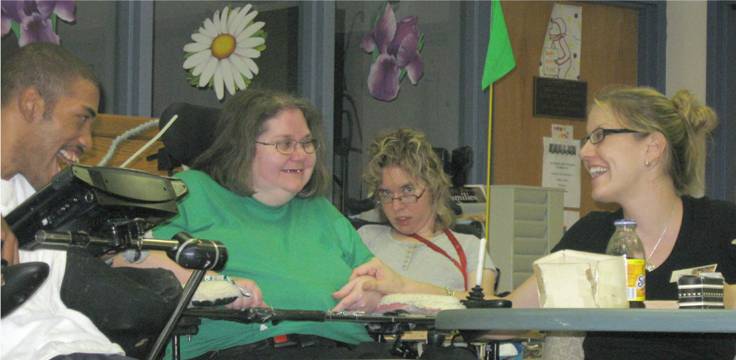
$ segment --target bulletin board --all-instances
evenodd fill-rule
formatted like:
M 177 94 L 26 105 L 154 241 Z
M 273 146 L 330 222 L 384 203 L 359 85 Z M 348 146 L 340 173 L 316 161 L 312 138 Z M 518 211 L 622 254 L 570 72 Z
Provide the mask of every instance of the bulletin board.
M 114 139 L 126 131 L 151 120 L 153 118 L 110 114 L 99 114 L 92 127 L 93 146 L 85 152 L 80 162 L 86 165 L 97 165 L 107 152 Z M 156 135 L 159 130 L 157 126 L 121 142 L 107 166 L 118 167 L 124 162 L 147 142 Z M 159 171 L 157 167 L 157 161 L 150 161 L 145 158 L 157 153 L 163 144 L 158 140 L 127 167 L 161 175 L 167 175 L 165 171 Z
M 585 134 L 585 120 L 533 116 L 533 91 L 534 77 L 539 75 L 540 57 L 548 22 L 554 2 L 533 2 L 501 1 L 516 61 L 516 69 L 496 83 L 494 89 L 492 156 L 492 185 L 521 185 L 540 186 L 542 181 L 543 137 L 550 137 L 552 124 L 570 125 L 574 127 L 574 139 L 581 139 Z M 580 70 L 580 80 L 587 82 L 587 95 L 589 103 L 598 91 L 610 85 L 637 85 L 638 14 L 637 9 L 586 2 L 558 2 L 565 4 L 582 6 L 582 38 Z M 581 165 L 581 176 L 580 217 L 594 210 L 613 210 L 615 205 L 595 203 L 590 197 L 591 187 L 588 173 Z

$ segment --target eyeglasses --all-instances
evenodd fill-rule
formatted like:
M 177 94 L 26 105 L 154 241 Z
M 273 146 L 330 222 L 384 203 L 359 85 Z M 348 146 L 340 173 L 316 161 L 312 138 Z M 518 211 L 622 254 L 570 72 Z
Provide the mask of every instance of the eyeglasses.
M 607 135 L 615 134 L 630 133 L 642 133 L 639 131 L 624 128 L 616 129 L 607 129 L 598 127 L 590 133 L 584 136 L 582 140 L 581 146 L 585 145 L 588 140 L 593 144 L 597 144 L 603 141 Z
M 405 193 L 405 194 L 394 195 L 392 192 L 385 190 L 379 190 L 375 195 L 375 200 L 379 203 L 383 205 L 389 205 L 393 203 L 393 200 L 397 199 L 403 204 L 412 204 L 417 203 L 426 191 L 426 187 L 418 194 Z
M 313 154 L 319 147 L 317 140 L 313 139 L 308 140 L 304 140 L 300 141 L 292 140 L 285 140 L 271 143 L 265 142 L 256 141 L 257 144 L 265 145 L 274 146 L 278 152 L 284 155 L 289 155 L 293 153 L 296 148 L 296 144 L 300 144 L 305 153 L 309 154 Z

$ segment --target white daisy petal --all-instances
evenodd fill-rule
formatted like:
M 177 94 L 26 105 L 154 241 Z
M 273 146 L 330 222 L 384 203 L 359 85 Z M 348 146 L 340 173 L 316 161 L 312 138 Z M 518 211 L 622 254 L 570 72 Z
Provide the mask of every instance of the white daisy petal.
M 230 33 L 236 36 L 242 31 L 249 22 L 250 20 L 245 19 L 245 16 L 247 12 L 250 8 L 250 4 L 244 8 L 245 11 L 241 10 L 238 14 L 238 16 L 233 24 L 233 26 L 231 29 Z
M 247 24 L 254 18 L 248 18 L 248 11 L 253 7 L 250 3 L 241 9 L 238 13 L 237 21 L 233 25 L 233 30 L 230 34 L 237 34 L 244 29 Z
M 254 10 L 253 11 L 244 17 L 244 21 L 246 24 L 250 24 L 259 13 L 258 11 Z
M 259 30 L 265 25 L 265 22 L 257 22 L 249 26 L 239 34 L 238 35 L 238 40 L 244 39 L 254 34 Z
M 220 32 L 221 27 L 220 20 L 220 14 L 219 10 L 216 10 L 212 18 L 213 23 L 215 31 L 219 34 Z
M 214 86 L 216 94 L 218 100 L 222 100 L 224 96 L 223 79 L 223 75 L 222 70 L 218 65 L 218 69 L 214 72 Z
M 239 47 L 246 48 L 254 48 L 260 45 L 265 43 L 265 39 L 260 37 L 251 37 L 237 42 L 237 46 Z
M 242 16 L 240 16 L 240 8 L 236 8 L 232 10 L 231 9 L 227 24 L 227 32 L 231 34 L 234 34 L 233 29 L 236 25 L 241 18 L 242 20 Z
M 194 69 L 192 69 L 192 75 L 196 76 L 200 76 L 204 69 L 205 69 L 208 62 L 203 62 L 194 67 Z
M 244 17 L 252 7 L 252 5 L 250 4 L 248 4 L 242 8 L 239 13 L 239 17 Z
M 183 65 L 183 69 L 189 69 L 202 64 L 206 64 L 210 56 L 209 50 L 205 50 L 194 54 L 188 57 L 185 61 Z
M 235 74 L 236 79 L 236 83 L 240 89 L 240 90 L 244 90 L 248 88 L 249 84 L 250 83 L 246 83 L 244 79 L 242 74 L 238 73 Z
M 196 65 L 191 71 L 192 71 L 192 75 L 196 76 L 200 76 L 206 67 L 209 62 L 210 57 L 212 56 L 207 56 L 207 58 L 203 61 Z
M 229 59 L 235 68 L 248 79 L 252 79 L 253 78 L 253 74 L 245 63 L 241 58 L 240 56 L 234 55 L 236 56 L 231 56 Z
M 238 89 L 243 90 L 247 88 L 247 84 L 245 82 L 243 78 L 243 76 L 237 69 L 234 65 L 231 65 L 233 70 L 233 74 L 232 74 L 236 85 Z
M 213 22 L 210 18 L 206 18 L 208 19 L 205 19 L 203 28 L 200 28 L 200 32 L 212 38 L 216 37 L 217 35 L 217 31 L 215 26 Z
M 193 40 L 198 43 L 211 44 L 211 43 L 213 39 L 203 34 L 199 33 L 195 33 L 191 35 L 192 40 Z
M 201 27 L 198 29 L 198 33 L 208 40 L 206 41 L 210 41 L 216 37 L 216 33 L 215 35 L 211 35 L 205 32 L 203 27 Z
M 209 82 L 215 72 L 217 67 L 218 61 L 215 57 L 210 57 L 210 58 L 200 77 L 198 87 L 205 87 Z
M 233 32 L 232 30 L 236 23 L 238 18 L 237 17 L 237 13 L 235 10 L 231 11 L 229 16 L 227 20 L 226 28 L 226 32 L 230 34 L 234 33 Z
M 247 26 L 252 24 L 253 19 L 257 16 L 258 12 L 254 11 L 249 14 L 243 18 L 242 24 L 243 26 L 237 29 L 238 30 L 233 33 L 239 35 L 240 32 Z
M 259 70 L 257 65 L 256 65 L 254 61 L 249 58 L 245 58 L 244 61 L 248 67 L 251 72 L 255 75 L 257 75 Z
M 228 21 L 229 7 L 225 7 L 221 13 L 219 31 L 221 33 L 227 33 L 227 25 Z
M 230 63 L 227 58 L 220 61 L 220 68 L 225 84 L 227 90 L 230 95 L 234 95 L 236 90 L 233 77 L 233 73 Z
M 260 52 L 254 49 L 250 48 L 245 48 L 237 47 L 235 51 L 235 53 L 241 56 L 241 57 L 250 58 L 256 58 L 260 57 Z
M 184 46 L 183 50 L 186 52 L 191 53 L 196 53 L 210 48 L 210 45 L 206 43 L 202 42 L 193 42 L 195 43 L 190 43 Z

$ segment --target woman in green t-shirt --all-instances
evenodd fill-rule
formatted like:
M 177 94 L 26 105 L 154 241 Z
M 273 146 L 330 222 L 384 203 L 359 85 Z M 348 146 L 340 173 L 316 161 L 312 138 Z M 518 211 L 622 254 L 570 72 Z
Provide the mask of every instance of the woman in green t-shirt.
M 323 163 L 324 153 L 321 118 L 317 110 L 305 100 L 274 92 L 248 90 L 239 92 L 227 101 L 218 119 L 213 119 L 212 145 L 192 162 L 191 169 L 176 174 L 188 186 L 188 193 L 178 206 L 179 214 L 153 231 L 156 238 L 170 238 L 178 232 L 186 231 L 195 237 L 220 241 L 228 248 L 229 258 L 221 274 L 229 277 L 245 294 L 226 306 L 233 309 L 269 306 L 278 309 L 314 310 L 372 310 L 381 298 L 380 293 L 363 291 L 361 286 L 354 287 L 347 300 L 338 306 L 333 294 L 347 282 L 354 268 L 372 259 L 373 255 L 364 245 L 352 225 L 322 194 L 329 179 Z M 333 356 L 339 358 L 365 357 L 365 351 L 351 349 L 362 342 L 358 349 L 370 348 L 378 357 L 391 357 L 382 345 L 373 343 L 362 323 L 285 321 L 276 324 L 246 324 L 237 322 L 203 319 L 197 335 L 181 344 L 183 357 L 230 358 L 257 355 L 261 358 L 282 358 L 294 351 L 296 358 Z M 162 254 L 153 253 L 138 265 L 170 268 L 183 283 L 188 279 L 190 271 L 182 268 Z

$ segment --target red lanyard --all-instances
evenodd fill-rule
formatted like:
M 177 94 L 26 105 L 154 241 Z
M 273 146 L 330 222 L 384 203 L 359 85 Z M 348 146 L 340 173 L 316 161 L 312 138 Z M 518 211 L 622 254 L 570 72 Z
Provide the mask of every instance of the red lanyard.
M 451 257 L 447 252 L 435 244 L 417 234 L 412 234 L 412 237 L 424 244 L 434 251 L 441 254 L 449 259 L 460 271 L 463 277 L 465 288 L 466 291 L 468 288 L 467 261 L 466 255 L 459 242 L 449 229 L 445 229 L 444 232 L 457 252 L 459 258 L 459 262 Z

